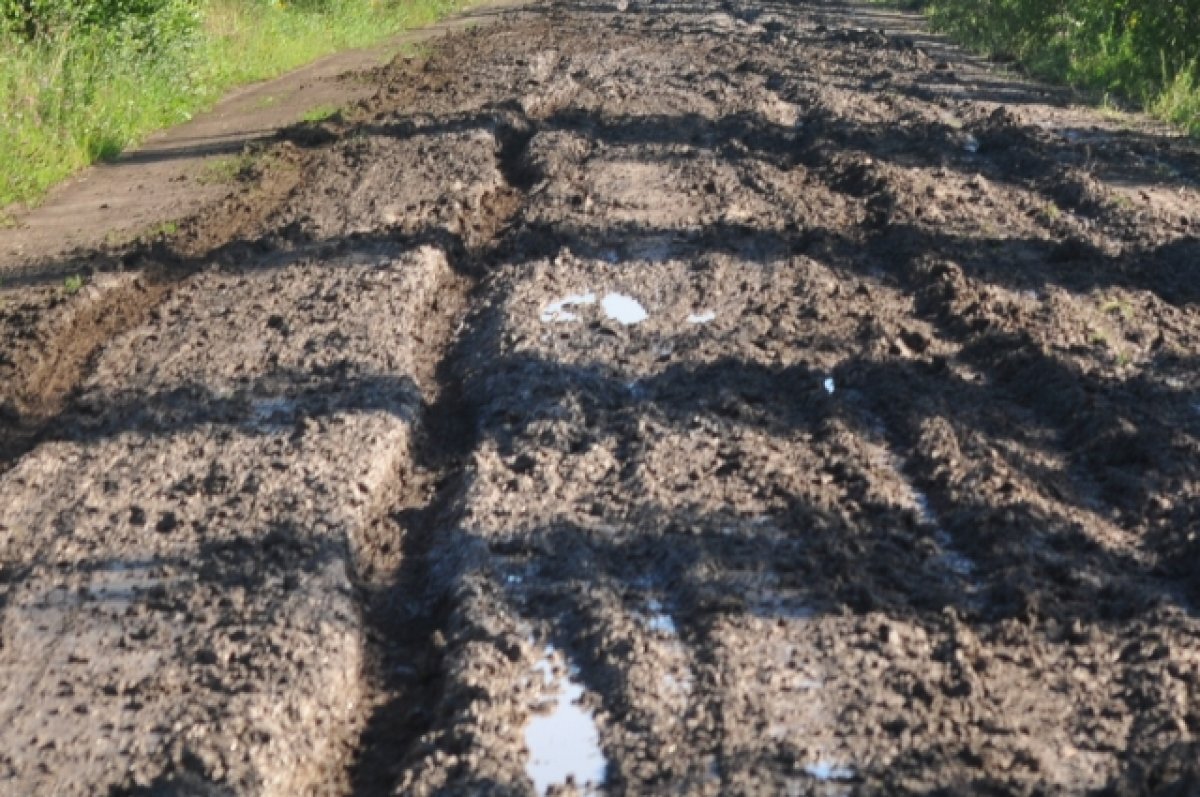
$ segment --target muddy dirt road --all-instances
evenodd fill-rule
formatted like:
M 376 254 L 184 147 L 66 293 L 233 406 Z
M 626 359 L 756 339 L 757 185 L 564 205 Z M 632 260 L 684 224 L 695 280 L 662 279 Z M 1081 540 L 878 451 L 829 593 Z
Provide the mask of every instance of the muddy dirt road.
M 1142 119 L 1101 114 L 989 68 L 924 35 L 912 19 L 868 7 L 759 1 L 539 4 L 374 73 L 377 95 L 340 121 L 291 129 L 229 201 L 185 223 L 172 241 L 94 255 L 81 291 L 28 273 L 0 291 L 0 795 L 669 795 L 1198 794 L 1200 778 L 1200 152 Z

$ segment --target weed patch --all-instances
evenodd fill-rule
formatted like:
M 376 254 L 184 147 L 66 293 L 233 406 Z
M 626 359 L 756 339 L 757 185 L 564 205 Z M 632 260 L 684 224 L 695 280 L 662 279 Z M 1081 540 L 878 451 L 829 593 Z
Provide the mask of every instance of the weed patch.
M 85 283 L 84 278 L 80 275 L 73 275 L 65 278 L 63 287 L 66 294 L 72 296 L 78 293 L 83 287 Z
M 247 152 L 238 155 L 224 156 L 213 159 L 204 164 L 195 175 L 195 180 L 202 185 L 233 184 L 250 172 L 254 165 L 258 156 L 253 153 Z
M 328 105 L 323 105 L 312 108 L 303 115 L 301 121 L 310 124 L 317 124 L 337 118 L 340 114 L 339 110 L 336 106 Z

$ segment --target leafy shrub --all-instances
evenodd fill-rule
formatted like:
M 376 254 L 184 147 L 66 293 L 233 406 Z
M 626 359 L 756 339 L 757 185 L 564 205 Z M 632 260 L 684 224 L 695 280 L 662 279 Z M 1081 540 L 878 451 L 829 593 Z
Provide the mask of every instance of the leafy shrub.
M 0 23 L 10 35 L 16 35 L 28 41 L 59 38 L 65 36 L 90 36 L 101 35 L 110 39 L 137 42 L 144 48 L 162 50 L 180 41 L 194 37 L 199 29 L 200 15 L 196 0 L 0 0 Z

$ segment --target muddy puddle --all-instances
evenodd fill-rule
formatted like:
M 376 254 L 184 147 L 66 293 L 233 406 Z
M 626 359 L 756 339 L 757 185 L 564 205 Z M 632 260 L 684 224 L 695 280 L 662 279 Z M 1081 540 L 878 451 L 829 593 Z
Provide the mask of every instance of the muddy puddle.
M 585 688 L 578 680 L 578 671 L 553 647 L 547 646 L 534 668 L 548 696 L 525 726 L 524 741 L 530 757 L 525 771 L 533 782 L 536 795 L 543 797 L 557 787 L 573 786 L 579 795 L 603 795 L 607 765 L 599 740 L 599 733 L 592 712 L 582 704 Z

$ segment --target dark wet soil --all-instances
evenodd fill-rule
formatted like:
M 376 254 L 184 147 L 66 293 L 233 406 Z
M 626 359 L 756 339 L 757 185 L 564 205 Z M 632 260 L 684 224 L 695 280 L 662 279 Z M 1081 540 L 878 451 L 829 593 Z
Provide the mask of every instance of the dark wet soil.
M 374 99 L 320 130 L 296 129 L 277 145 L 276 167 L 169 239 L 111 256 L 77 295 L 35 282 L 6 289 L 0 539 L 0 794 L 527 794 L 534 790 L 524 729 L 547 706 L 547 673 L 581 684 L 607 766 L 601 783 L 563 782 L 554 794 L 858 794 L 1182 795 L 1200 792 L 1200 202 L 1197 146 L 1140 118 L 1101 113 L 968 57 L 923 32 L 915 19 L 869 6 L 756 2 L 546 3 L 376 72 Z

